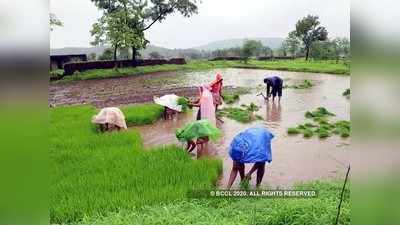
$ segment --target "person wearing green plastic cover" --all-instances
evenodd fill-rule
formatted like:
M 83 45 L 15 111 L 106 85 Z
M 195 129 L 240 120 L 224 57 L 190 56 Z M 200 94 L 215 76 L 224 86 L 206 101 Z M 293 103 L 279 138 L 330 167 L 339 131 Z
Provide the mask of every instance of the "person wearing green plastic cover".
M 191 153 L 197 146 L 198 153 L 202 153 L 204 146 L 208 143 L 210 139 L 214 141 L 218 139 L 221 135 L 221 131 L 217 128 L 207 120 L 200 120 L 186 124 L 182 129 L 176 129 L 176 136 L 179 141 L 187 143 L 186 150 Z

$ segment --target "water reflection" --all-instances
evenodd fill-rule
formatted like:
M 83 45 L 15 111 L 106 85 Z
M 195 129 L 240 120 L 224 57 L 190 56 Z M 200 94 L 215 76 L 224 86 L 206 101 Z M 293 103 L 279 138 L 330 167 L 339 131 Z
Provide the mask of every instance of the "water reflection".
M 271 102 L 266 102 L 266 121 L 269 122 L 280 122 L 281 120 L 281 105 L 280 101 L 269 101 Z

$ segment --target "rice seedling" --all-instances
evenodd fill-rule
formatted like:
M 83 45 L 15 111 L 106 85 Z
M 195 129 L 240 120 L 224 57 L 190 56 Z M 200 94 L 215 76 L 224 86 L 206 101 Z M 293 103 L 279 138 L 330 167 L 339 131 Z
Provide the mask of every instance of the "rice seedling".
M 300 134 L 301 132 L 298 128 L 290 127 L 292 128 L 288 128 L 287 132 L 288 134 L 293 135 Z
M 315 123 L 308 122 L 301 124 L 294 128 L 288 128 L 287 133 L 290 134 L 298 134 L 302 133 L 304 138 L 310 138 L 316 134 L 321 138 L 326 138 L 332 136 L 332 134 L 339 135 L 344 138 L 350 137 L 350 122 L 348 121 L 341 120 L 333 123 L 329 122 L 328 117 L 336 115 L 330 112 L 326 108 L 320 107 L 312 112 L 308 111 L 304 115 L 306 119 L 312 119 Z
M 121 110 L 124 113 L 127 126 L 131 126 L 149 124 L 153 123 L 160 119 L 164 110 L 164 107 L 156 104 L 150 103 L 152 104 L 143 104 L 127 106 L 122 107 Z
M 305 115 L 306 118 L 319 118 L 324 117 L 335 116 L 335 114 L 328 111 L 326 108 L 322 107 L 318 107 L 317 109 L 311 112 L 309 111 L 306 112 Z
M 240 99 L 240 95 L 242 95 L 250 93 L 250 89 L 245 87 L 237 87 L 237 88 L 229 90 L 224 90 L 222 94 L 222 98 L 223 98 L 225 104 L 232 104 L 238 102 Z
M 305 129 L 304 129 L 302 133 L 303 133 L 303 137 L 308 138 L 312 137 L 314 134 L 315 133 L 311 130 L 307 128 Z
M 341 94 L 345 97 L 350 98 L 351 93 L 350 88 L 348 88 Z
M 339 197 L 343 183 L 342 181 L 327 181 L 323 182 L 315 182 L 295 185 L 295 190 L 314 190 L 318 191 L 318 197 L 310 199 L 279 199 L 253 198 L 219 199 L 193 199 L 185 201 L 177 201 L 167 204 L 146 206 L 139 210 L 126 210 L 104 216 L 85 217 L 78 225 L 89 225 L 93 224 L 102 225 L 137 224 L 154 225 L 158 224 L 173 225 L 198 224 L 226 224 L 230 225 L 239 224 L 267 224 L 271 225 L 286 224 L 332 224 L 335 219 Z M 350 197 L 350 186 L 346 185 L 338 224 L 349 225 L 351 216 Z
M 189 108 L 189 103 L 190 103 L 189 99 L 185 97 L 182 97 L 178 98 L 178 105 L 181 105 L 182 106 L 182 110 L 183 112 L 187 112 L 190 107 Z
M 231 107 L 223 108 L 217 112 L 217 116 L 221 117 L 225 117 L 224 116 L 242 123 L 248 123 L 258 119 L 262 119 L 262 117 L 258 115 L 255 115 L 255 112 L 259 110 L 260 107 L 254 104 L 255 103 L 251 103 L 248 105 L 242 104 L 241 107 L 243 108 Z
M 315 85 L 312 82 L 308 80 L 304 80 L 303 82 L 299 84 L 289 85 L 284 85 L 283 89 L 284 88 L 288 88 L 299 89 L 305 89 L 313 87 Z
M 228 104 L 232 104 L 239 101 L 240 99 L 239 95 L 237 94 L 224 94 L 222 95 L 224 102 L 224 103 Z
M 185 199 L 188 191 L 195 189 L 206 189 L 213 188 L 216 181 L 222 170 L 222 164 L 220 160 L 212 159 L 194 160 L 182 149 L 175 146 L 167 146 L 145 151 L 139 133 L 133 129 L 119 132 L 99 133 L 95 132 L 95 125 L 91 124 L 91 117 L 96 114 L 96 108 L 88 106 L 50 108 L 50 201 L 49 205 L 50 223 L 67 223 L 79 221 L 84 216 L 104 215 L 122 210 L 134 210 L 143 206 L 168 202 Z

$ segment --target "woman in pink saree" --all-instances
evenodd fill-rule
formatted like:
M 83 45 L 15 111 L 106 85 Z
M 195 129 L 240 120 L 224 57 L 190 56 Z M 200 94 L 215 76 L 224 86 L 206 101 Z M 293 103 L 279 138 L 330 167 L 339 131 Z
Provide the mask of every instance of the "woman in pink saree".
M 210 84 L 211 92 L 213 96 L 214 100 L 214 104 L 216 109 L 218 108 L 218 106 L 222 104 L 222 96 L 223 80 L 222 75 L 219 73 L 217 73 L 215 80 Z
M 197 115 L 197 120 L 204 119 L 205 119 L 209 120 L 211 124 L 216 125 L 215 109 L 213 97 L 209 86 L 203 85 L 203 86 L 199 88 L 199 92 L 200 98 L 191 105 L 199 107 L 199 111 Z

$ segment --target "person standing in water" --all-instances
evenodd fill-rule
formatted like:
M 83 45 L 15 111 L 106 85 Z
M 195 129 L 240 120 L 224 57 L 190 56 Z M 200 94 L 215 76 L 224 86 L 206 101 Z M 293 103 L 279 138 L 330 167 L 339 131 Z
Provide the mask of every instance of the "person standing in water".
M 219 73 L 218 72 L 215 79 L 210 85 L 210 90 L 213 96 L 214 104 L 216 111 L 218 107 L 218 106 L 222 104 L 222 96 L 223 80 L 222 75 Z
M 266 90 L 266 94 L 267 94 L 265 98 L 268 102 L 270 96 L 272 95 L 272 101 L 274 101 L 276 96 L 278 96 L 279 102 L 282 96 L 283 82 L 283 81 L 280 77 L 276 76 L 272 76 L 264 79 L 264 83 L 267 85 Z
M 199 120 L 207 119 L 211 124 L 215 126 L 216 125 L 215 108 L 213 98 L 213 96 L 210 90 L 211 89 L 208 85 L 204 85 L 200 87 L 199 88 L 199 99 L 191 103 L 191 106 L 198 107 L 199 107 L 199 111 L 198 111 L 196 119 Z
M 268 163 L 272 162 L 271 140 L 275 137 L 268 129 L 260 126 L 256 126 L 247 129 L 235 136 L 230 145 L 229 150 L 229 155 L 233 162 L 232 168 L 227 186 L 229 190 L 236 179 L 238 172 L 242 181 L 246 180 L 250 180 L 253 173 L 257 171 L 256 185 L 258 188 L 261 184 L 265 171 L 265 163 L 268 162 Z M 254 163 L 254 164 L 250 171 L 245 175 L 245 163 Z

